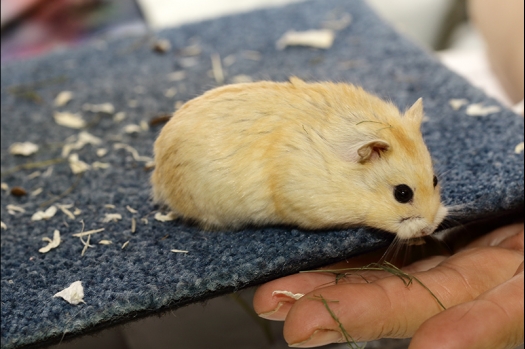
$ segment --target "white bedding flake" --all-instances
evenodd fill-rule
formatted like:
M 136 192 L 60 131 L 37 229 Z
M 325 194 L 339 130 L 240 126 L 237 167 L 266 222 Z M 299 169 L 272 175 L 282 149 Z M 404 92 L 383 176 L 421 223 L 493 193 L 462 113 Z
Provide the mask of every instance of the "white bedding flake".
M 64 106 L 72 100 L 74 96 L 74 93 L 70 91 L 63 91 L 59 93 L 54 100 L 54 104 L 56 107 L 60 107 Z
M 177 93 L 177 89 L 173 87 L 168 89 L 164 92 L 164 96 L 168 98 L 170 98 L 174 97 Z
M 171 252 L 176 253 L 182 253 L 186 254 L 190 251 L 176 249 L 172 249 Z
M 300 293 L 293 293 L 289 291 L 279 290 L 277 290 L 272 292 L 272 296 L 278 295 L 282 295 L 298 300 L 304 296 L 304 294 Z
M 133 216 L 131 219 L 131 233 L 135 233 L 136 231 L 136 220 Z
M 520 142 L 522 143 L 517 144 L 514 150 L 515 154 L 519 154 L 523 152 L 524 150 L 524 142 Z
M 7 225 L 2 221 L 0 221 L 0 223 L 1 229 L 7 230 L 5 229 L 7 229 Z
M 142 130 L 140 126 L 135 124 L 129 124 L 123 127 L 123 129 L 124 133 L 131 134 L 140 133 Z
M 102 157 L 106 155 L 108 152 L 108 150 L 104 148 L 100 148 L 96 150 L 96 154 L 98 157 Z
M 143 120 L 141 120 L 139 126 L 140 124 L 140 128 L 144 131 L 148 131 L 149 130 L 149 126 L 147 121 Z
M 69 164 L 70 168 L 73 173 L 73 174 L 77 174 L 82 173 L 88 170 L 90 170 L 91 166 L 83 161 L 79 160 L 78 154 L 74 153 L 76 154 L 71 154 L 68 159 Z
M 79 129 L 85 127 L 86 123 L 81 114 L 77 113 L 65 112 L 55 112 L 54 115 L 55 122 L 60 125 L 63 126 L 75 129 Z
M 114 145 L 114 149 L 124 149 L 131 153 L 135 161 L 144 162 L 149 162 L 153 160 L 152 158 L 145 156 L 140 156 L 137 150 L 129 145 L 128 144 L 120 143 L 115 143 Z
M 55 248 L 59 246 L 61 241 L 60 236 L 60 231 L 55 229 L 53 235 L 53 239 L 45 238 L 41 239 L 44 241 L 48 241 L 48 245 L 39 249 L 40 254 L 41 253 L 46 253 Z
M 1 184 L 1 189 L 5 191 L 9 191 L 9 187 L 7 183 L 3 182 Z
M 43 192 L 43 188 L 41 187 L 39 188 L 38 188 L 34 190 L 30 193 L 30 196 L 34 196 L 33 197 L 38 195 L 42 193 Z
M 82 107 L 83 110 L 88 111 L 95 113 L 99 113 L 114 114 L 115 110 L 114 106 L 110 103 L 106 103 L 96 104 L 85 103 Z
M 331 47 L 335 38 L 335 34 L 333 30 L 327 29 L 323 29 L 319 30 L 309 30 L 300 32 L 292 30 L 287 32 L 277 41 L 276 45 L 277 49 L 282 50 L 289 46 L 304 46 L 316 48 L 327 49 Z
M 16 142 L 18 143 L 13 143 L 9 148 L 9 153 L 13 155 L 29 156 L 37 152 L 39 148 L 36 144 L 29 142 Z
M 471 104 L 467 107 L 466 112 L 467 115 L 474 116 L 485 116 L 489 114 L 495 113 L 500 111 L 502 109 L 498 106 L 484 106 L 480 103 L 476 103 L 478 104 Z
M 74 206 L 72 204 L 66 205 L 61 205 L 57 204 L 56 206 L 67 216 L 71 219 L 73 220 L 75 219 L 75 215 L 68 209 Z
M 458 110 L 463 106 L 469 103 L 467 99 L 450 99 L 449 101 L 449 105 L 451 106 L 453 110 Z
M 51 218 L 55 215 L 57 211 L 57 207 L 53 205 L 44 211 L 38 211 L 33 214 L 31 218 L 32 222 L 33 221 L 47 220 Z
M 97 233 L 101 232 L 105 230 L 105 228 L 99 228 L 101 229 L 97 229 L 88 231 L 83 231 L 79 233 L 72 234 L 72 236 L 77 237 L 81 237 L 86 236 Z
M 236 58 L 235 55 L 232 54 L 227 56 L 223 59 L 223 65 L 226 67 L 228 67 L 232 65 L 236 62 Z
M 43 174 L 39 171 L 34 171 L 36 172 L 33 172 L 27 176 L 26 175 L 26 179 L 28 179 L 28 180 L 36 178 L 42 175 Z
M 46 171 L 42 174 L 42 177 L 47 178 L 51 176 L 54 170 L 54 168 L 55 167 L 52 166 L 48 167 Z
M 186 72 L 182 70 L 178 71 L 176 71 L 171 73 L 167 75 L 169 81 L 180 81 L 185 79 L 186 77 Z
M 122 215 L 118 213 L 106 213 L 104 218 L 102 221 L 103 223 L 116 222 L 122 219 Z
M 106 204 L 105 203 L 104 208 L 109 209 L 114 209 L 115 207 L 115 205 L 111 204 Z
M 75 208 L 75 210 L 73 212 L 74 215 L 76 216 L 80 214 L 81 213 L 83 212 L 78 208 Z
M 121 249 L 123 249 L 127 247 L 130 241 L 129 240 L 125 242 L 124 242 L 122 246 L 121 245 Z
M 126 113 L 124 112 L 117 112 L 113 117 L 113 121 L 117 123 L 123 121 L 126 117 Z
M 88 241 L 84 241 L 82 237 L 79 238 L 81 242 L 84 246 L 81 252 L 81 256 L 85 256 L 84 255 L 88 248 L 93 247 L 95 246 L 91 245 L 90 246 L 90 241 L 91 235 L 88 235 L 87 240 Z
M 92 163 L 91 166 L 94 169 L 106 169 L 112 166 L 108 163 L 107 163 L 96 161 Z
M 138 211 L 128 205 L 127 204 L 126 208 L 130 213 L 134 214 L 138 213 Z
M 25 209 L 23 207 L 11 204 L 8 204 L 6 207 L 7 210 L 9 214 L 14 215 L 18 212 L 20 213 L 24 213 L 25 211 Z
M 220 85 L 224 83 L 224 73 L 222 67 L 221 59 L 219 54 L 215 53 L 211 55 L 211 59 L 213 76 L 216 82 L 216 83 Z
M 157 221 L 165 222 L 168 221 L 174 220 L 175 218 L 172 214 L 171 212 L 170 212 L 166 214 L 165 215 L 160 212 L 157 212 L 154 217 Z
M 108 240 L 103 240 L 99 241 L 99 244 L 104 245 L 108 245 L 112 244 L 112 241 Z
M 101 139 L 85 131 L 82 131 L 76 136 L 71 137 L 66 140 L 67 143 L 63 146 L 61 155 L 66 158 L 72 150 L 77 150 L 82 149 L 85 145 L 90 144 L 94 146 L 98 145 L 102 143 Z M 68 140 L 73 140 L 71 139 L 75 139 L 74 143 L 69 143 Z
M 70 286 L 55 294 L 53 297 L 60 297 L 67 301 L 67 302 L 71 304 L 76 305 L 80 303 L 85 303 L 83 299 L 84 295 L 83 285 L 82 287 L 81 281 L 74 281 Z

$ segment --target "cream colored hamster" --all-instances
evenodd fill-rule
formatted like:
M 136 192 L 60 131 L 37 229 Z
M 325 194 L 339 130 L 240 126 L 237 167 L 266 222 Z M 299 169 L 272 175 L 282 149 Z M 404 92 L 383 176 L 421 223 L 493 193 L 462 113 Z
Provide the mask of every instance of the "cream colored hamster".
M 441 203 L 439 183 L 433 171 L 431 158 L 419 130 L 423 115 L 423 106 L 421 98 L 402 115 L 393 104 L 386 102 L 356 86 L 342 83 L 308 83 L 292 77 L 289 82 L 281 83 L 267 81 L 229 85 L 214 89 L 188 102 L 178 110 L 164 127 L 154 145 L 156 167 L 152 175 L 153 196 L 158 203 L 167 204 L 175 214 L 198 223 L 206 229 L 237 229 L 247 225 L 292 225 L 307 229 L 342 228 L 364 225 L 392 232 L 404 239 L 431 234 L 446 216 L 447 210 Z

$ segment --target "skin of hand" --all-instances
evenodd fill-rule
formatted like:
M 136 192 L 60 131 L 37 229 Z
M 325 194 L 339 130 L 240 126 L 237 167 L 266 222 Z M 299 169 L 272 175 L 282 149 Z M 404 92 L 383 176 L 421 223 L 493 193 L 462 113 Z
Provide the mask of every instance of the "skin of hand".
M 362 274 L 368 281 L 357 275 L 348 276 L 335 283 L 334 273 L 301 273 L 274 280 L 259 287 L 255 293 L 253 303 L 256 313 L 266 319 L 284 321 L 284 337 L 291 347 L 314 347 L 344 341 L 339 326 L 319 299 L 323 297 L 346 331 L 357 341 L 367 341 L 383 338 L 412 338 L 410 349 L 428 348 L 428 342 L 435 348 L 452 349 L 513 348 L 524 341 L 524 238 L 523 223 L 500 228 L 474 241 L 451 256 L 434 256 L 416 262 L 401 269 L 407 273 L 415 276 L 427 286 L 448 309 L 443 310 L 429 292 L 414 281 L 408 288 L 398 277 L 385 272 L 373 271 Z M 359 267 L 378 260 L 380 255 L 372 254 L 359 257 L 331 266 L 330 269 Z M 294 294 L 305 294 L 298 300 L 284 294 L 273 294 L 277 290 L 288 291 Z

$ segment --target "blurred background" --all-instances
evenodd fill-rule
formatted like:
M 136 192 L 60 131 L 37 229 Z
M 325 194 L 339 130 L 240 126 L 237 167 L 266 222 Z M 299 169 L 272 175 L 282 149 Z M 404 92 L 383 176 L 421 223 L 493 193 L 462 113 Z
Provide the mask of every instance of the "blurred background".
M 305 0 L 63 0 L 1 0 L 1 62 L 8 65 L 10 61 L 32 58 L 53 50 L 61 50 L 94 41 L 101 41 L 112 37 L 146 35 L 153 31 L 210 18 L 247 11 L 254 9 L 300 2 Z M 258 318 L 251 309 L 252 290 L 246 290 L 238 294 L 221 297 L 202 304 L 192 305 L 159 317 L 152 317 L 100 332 L 94 336 L 87 336 L 52 347 L 61 349 L 106 348 L 122 349 L 161 348 L 288 348 L 282 337 L 282 324 L 267 322 Z M 387 21 L 427 50 L 434 53 L 446 65 L 509 107 L 514 104 L 505 94 L 489 67 L 483 40 L 469 20 L 466 9 L 466 0 L 365 0 Z M 369 343 L 366 348 L 398 349 L 408 347 L 408 340 L 382 340 Z M 346 345 L 333 345 L 329 348 L 342 348 Z

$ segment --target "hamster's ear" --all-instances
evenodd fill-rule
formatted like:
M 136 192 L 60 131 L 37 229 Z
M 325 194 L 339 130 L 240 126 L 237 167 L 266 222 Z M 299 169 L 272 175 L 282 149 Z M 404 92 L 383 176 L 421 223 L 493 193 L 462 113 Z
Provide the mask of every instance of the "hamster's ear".
M 420 98 L 405 112 L 405 117 L 413 121 L 419 126 L 421 123 L 423 119 L 424 114 L 423 107 L 423 100 L 424 99 Z
M 381 157 L 381 154 L 389 149 L 390 145 L 386 141 L 379 139 L 361 142 L 350 145 L 349 148 L 345 149 L 343 156 L 346 161 L 349 161 L 363 164 L 369 161 L 372 161 Z

